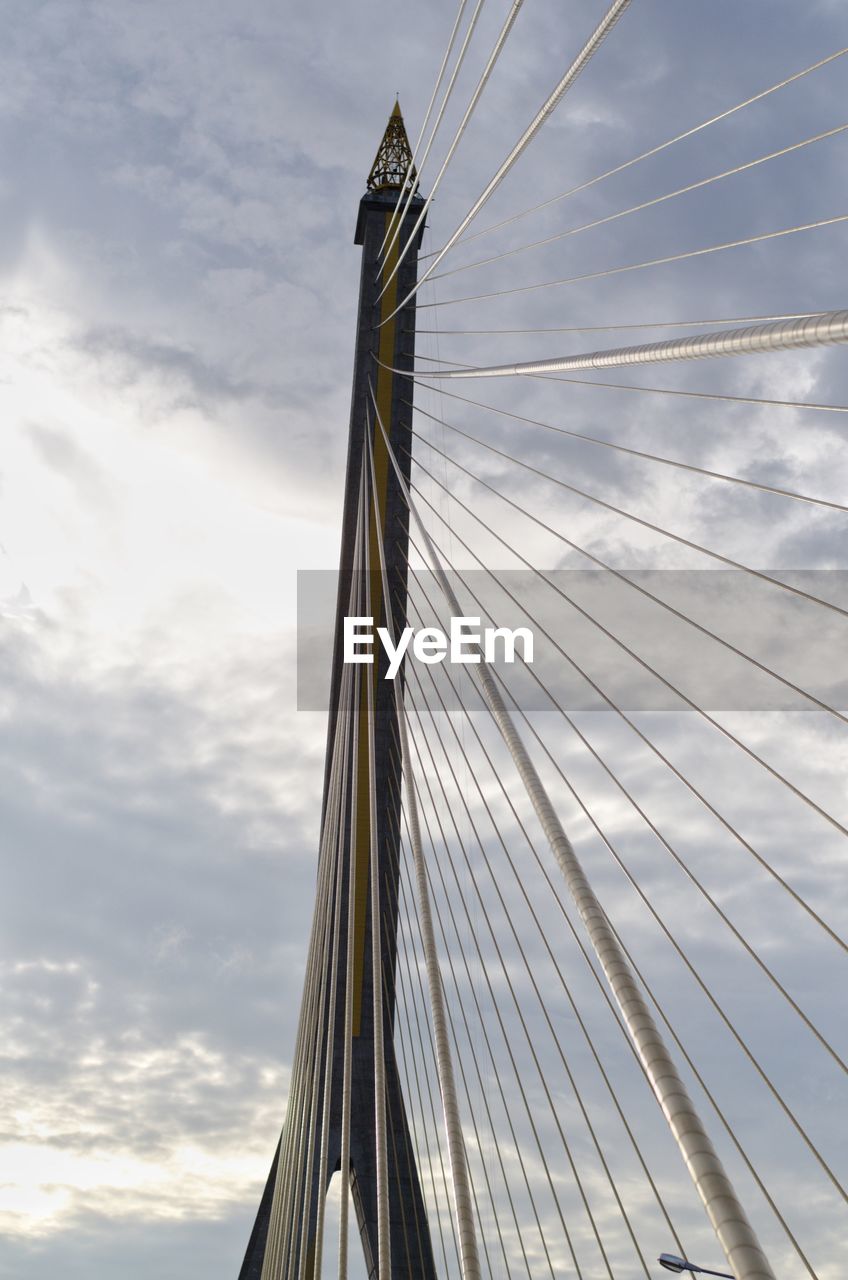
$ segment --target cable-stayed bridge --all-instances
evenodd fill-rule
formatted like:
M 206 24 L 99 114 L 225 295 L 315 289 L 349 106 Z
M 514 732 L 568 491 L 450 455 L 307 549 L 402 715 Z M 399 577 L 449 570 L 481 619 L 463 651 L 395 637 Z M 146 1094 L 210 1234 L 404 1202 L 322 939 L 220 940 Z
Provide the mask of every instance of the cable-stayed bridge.
M 504 58 L 523 3 L 510 4 L 459 109 L 460 69 L 475 57 L 483 0 L 461 0 L 414 147 L 396 104 L 372 168 L 355 227 L 363 265 L 328 699 L 303 681 L 303 705 L 328 708 L 327 753 L 315 906 L 285 1122 L 242 1267 L 241 1280 L 307 1280 L 328 1273 L 403 1277 L 625 1277 L 702 1268 L 748 1280 L 791 1275 L 836 1280 L 846 1222 L 845 763 L 847 590 L 837 564 L 848 506 L 843 438 L 848 404 L 810 390 L 839 383 L 827 354 L 848 341 L 848 310 L 839 307 L 847 213 L 808 209 L 724 234 L 712 210 L 687 248 L 660 240 L 640 258 L 582 258 L 582 238 L 708 200 L 765 175 L 792 187 L 794 163 L 832 165 L 848 131 L 822 92 L 814 127 L 669 185 L 618 200 L 618 182 L 713 131 L 731 130 L 818 79 L 844 85 L 845 49 L 833 50 L 699 119 L 674 122 L 648 148 L 484 223 L 512 169 L 548 138 L 544 127 L 608 41 L 624 40 L 640 6 L 616 0 L 601 17 L 454 226 L 443 228 L 430 202 L 454 174 L 465 131 L 485 117 L 485 91 Z M 792 300 L 766 288 L 723 310 L 751 282 L 735 263 L 758 253 L 766 282 L 784 259 Z M 688 271 L 674 299 L 692 309 L 663 315 L 668 270 Z M 577 197 L 601 202 L 566 223 Z M 809 571 L 803 554 L 818 543 L 828 551 Z M 768 560 L 785 546 L 788 570 Z

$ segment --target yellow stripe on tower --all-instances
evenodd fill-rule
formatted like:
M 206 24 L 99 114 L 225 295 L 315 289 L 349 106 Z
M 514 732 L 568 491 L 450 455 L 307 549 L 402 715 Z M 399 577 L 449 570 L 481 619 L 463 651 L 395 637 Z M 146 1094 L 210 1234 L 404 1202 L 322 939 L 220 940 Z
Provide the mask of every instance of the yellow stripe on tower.
M 366 674 L 361 685 L 357 771 L 357 809 L 355 823 L 353 1013 L 353 1036 L 359 1036 L 361 1027 L 362 993 L 365 953 L 365 931 L 369 893 L 370 853 L 370 778 L 368 744 L 368 712 L 369 680 L 375 690 L 378 673 L 376 658 L 374 665 L 362 668 Z M 381 300 L 379 342 L 374 392 L 380 419 L 387 433 L 391 437 L 393 386 L 397 316 L 385 321 L 395 310 L 397 303 L 398 279 L 396 274 L 386 288 Z M 372 413 L 368 411 L 374 462 L 377 504 L 382 516 L 381 532 L 385 532 L 386 498 L 389 461 L 386 443 Z M 372 503 L 368 521 L 371 574 L 371 606 L 376 626 L 381 625 L 383 613 L 383 597 L 377 533 Z M 383 266 L 382 280 L 383 286 L 394 270 L 399 254 L 399 236 L 389 250 Z M 387 232 L 393 215 L 387 211 L 385 222 Z M 380 928 L 380 922 L 372 922 L 372 927 Z M 369 395 L 367 404 L 373 409 Z

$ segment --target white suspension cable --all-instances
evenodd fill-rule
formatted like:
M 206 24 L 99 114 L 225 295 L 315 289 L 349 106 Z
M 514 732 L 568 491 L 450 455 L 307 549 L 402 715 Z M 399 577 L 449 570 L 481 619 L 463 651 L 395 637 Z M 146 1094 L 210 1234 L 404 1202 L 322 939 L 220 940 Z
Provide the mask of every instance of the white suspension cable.
M 329 1180 L 329 1146 L 338 980 L 339 955 L 341 938 L 343 872 L 346 863 L 344 834 L 350 770 L 346 767 L 343 771 L 339 812 L 335 825 L 336 855 L 329 1010 L 326 1026 L 326 1050 L 325 1055 L 318 1185 L 318 1199 L 315 1240 L 314 1273 L 319 1278 L 322 1273 L 323 1237 L 326 1203 L 326 1191 Z M 351 675 L 350 668 L 346 667 L 342 677 L 339 710 L 344 716 L 344 759 L 346 765 L 350 758 L 351 738 L 350 695 Z
M 640 1165 L 666 1223 L 681 1254 L 685 1251 L 629 1123 L 590 1033 L 560 966 L 554 955 L 548 938 L 538 919 L 528 896 L 525 884 L 507 845 L 496 826 L 490 806 L 475 776 L 475 785 L 515 878 L 518 891 L 528 908 L 577 1022 Z M 503 779 L 483 741 L 472 717 L 464 707 L 466 721 L 485 759 L 509 809 L 548 886 L 553 893 L 569 926 L 573 927 L 563 907 L 557 890 L 548 877 L 536 846 L 518 812 Z M 639 1246 L 611 1175 L 606 1172 L 637 1252 L 644 1267 Z M 449 686 L 461 706 L 459 691 L 447 665 L 442 670 Z M 602 1164 L 606 1168 L 606 1161 L 587 1115 L 586 1120 Z M 421 583 L 419 588 L 429 608 L 435 615 L 435 605 Z M 432 680 L 432 685 L 443 711 L 448 712 L 436 681 Z M 447 717 L 461 752 L 465 752 L 452 718 Z M 425 625 L 424 617 L 417 606 L 413 606 L 421 626 Z M 625 1029 L 620 1027 L 631 1052 L 633 1047 Z M 563 1065 L 571 1080 L 571 1070 L 563 1058 Z M 555 1036 L 561 1058 L 562 1048 Z M 580 1108 L 584 1111 L 584 1104 L 580 1098 Z M 580 943 L 575 932 L 575 940 Z
M 412 1129 L 419 1169 L 423 1167 L 418 1131 L 418 1119 L 420 1115 L 432 1193 L 438 1206 L 439 1196 L 430 1143 L 430 1133 L 434 1134 L 437 1157 L 446 1204 L 451 1204 L 451 1192 L 442 1149 L 441 1132 L 429 1074 L 423 1068 L 427 1057 L 421 1015 L 413 981 L 407 945 L 402 945 L 405 927 L 407 936 L 411 934 L 410 910 L 398 868 L 398 874 L 390 867 L 393 896 L 400 931 L 399 936 L 397 974 L 395 984 L 397 1008 L 402 1011 L 403 1017 L 396 1016 L 396 1023 L 406 1084 L 406 1098 L 417 1096 L 419 1113 L 412 1112 Z M 449 1267 L 442 1213 L 436 1215 L 445 1273 L 449 1273 Z M 447 1214 L 457 1267 L 461 1260 L 453 1215 Z M 421 981 L 420 968 L 415 965 L 422 1008 L 426 1008 L 426 998 Z M 430 1124 L 425 1114 L 424 1094 L 419 1075 L 419 1062 L 425 1082 Z M 429 1025 L 424 1017 L 430 1050 L 435 1054 Z M 415 1083 L 415 1096 L 413 1092 L 408 1059 L 411 1059 Z M 404 1032 L 405 1023 L 411 1049 L 407 1056 Z M 418 1044 L 417 1054 L 413 1041 L 413 1013 Z M 398 826 L 398 849 L 402 851 L 402 837 Z
M 643 383 L 609 383 L 597 378 L 562 378 L 553 374 L 529 374 L 543 383 L 569 383 L 577 387 L 600 387 L 617 392 L 645 392 L 654 396 L 682 396 L 688 399 L 707 399 L 733 404 L 768 404 L 773 408 L 803 408 L 824 413 L 848 413 L 848 404 L 824 404 L 814 401 L 786 401 L 765 396 L 724 396 L 719 392 L 694 392 L 674 387 L 648 387 Z M 474 365 L 463 365 L 458 360 L 445 360 L 441 357 L 418 355 L 419 360 L 427 360 L 440 365 L 450 365 L 459 369 L 473 369 Z M 826 315 L 825 311 L 814 311 L 811 315 Z M 442 396 L 450 396 L 451 392 L 441 391 Z M 424 387 L 429 387 L 430 383 L 423 383 Z
M 512 553 L 529 569 L 536 575 L 542 578 L 552 586 L 556 593 L 562 596 L 579 612 L 585 616 L 635 661 L 668 688 L 684 703 L 694 710 L 724 736 L 757 763 L 790 791 L 807 806 L 843 835 L 848 836 L 848 829 L 832 814 L 820 805 L 809 795 L 794 784 L 782 773 L 771 765 L 740 739 L 729 729 L 713 717 L 703 708 L 627 646 L 619 639 L 613 636 L 598 620 L 593 618 L 570 597 L 565 594 L 561 588 L 550 582 L 541 571 L 532 566 L 513 546 Z M 574 660 L 553 637 L 547 636 L 567 660 L 574 665 Z M 842 713 L 825 704 L 821 704 L 823 709 L 828 711 L 842 721 L 846 718 Z M 756 576 L 765 576 L 768 581 L 776 582 L 781 585 L 777 580 L 747 569 L 744 565 L 736 567 L 744 568 Z M 826 606 L 836 608 L 827 602 L 814 597 L 806 597 Z M 434 452 L 441 453 L 436 447 L 425 441 Z M 555 482 L 569 488 L 564 482 L 556 481 Z M 457 497 L 453 500 L 464 506 Z M 527 464 L 523 464 L 530 470 L 535 470 Z M 474 518 L 483 523 L 476 514 Z M 847 611 L 838 609 L 841 614 Z M 799 694 L 804 692 L 798 688 Z M 466 507 L 470 514 L 475 515 Z M 509 594 L 504 586 L 503 590 Z M 585 671 L 580 673 L 585 676 Z M 489 527 L 489 533 L 493 532 Z M 459 534 L 455 535 L 459 540 Z M 462 544 L 467 547 L 467 543 Z
M 497 1214 L 497 1209 L 489 1173 L 484 1162 L 482 1166 L 483 1178 L 500 1247 L 505 1271 L 509 1272 L 509 1261 Z M 403 866 L 407 880 L 399 880 L 400 891 L 405 910 L 404 917 L 408 934 L 412 935 L 412 909 L 409 904 L 415 901 L 416 893 L 408 866 Z M 457 1047 L 457 1059 L 477 1151 L 482 1149 L 479 1129 L 471 1102 L 471 1096 L 460 1053 Z M 474 1211 L 490 1280 L 494 1280 L 495 1274 L 489 1254 L 479 1201 L 474 1190 L 474 1183 L 471 1179 L 470 1184 L 474 1201 Z M 406 1000 L 412 1002 L 418 1015 L 419 1002 L 413 986 L 408 948 L 403 953 L 404 970 L 407 976 Z M 417 989 L 421 1007 L 426 1009 L 428 1001 L 420 971 L 420 966 L 416 965 Z M 450 1037 L 454 1045 L 458 1045 L 455 1025 L 450 1012 L 450 1006 L 446 1003 L 445 1008 Z M 401 851 L 407 850 L 408 861 L 412 862 L 411 841 L 404 842 L 401 836 Z M 439 1126 L 430 1092 L 431 1114 L 434 1131 L 438 1132 Z M 455 1235 L 454 1214 L 449 1219 L 455 1238 L 457 1262 L 460 1266 L 459 1246 Z M 442 1176 L 448 1205 L 453 1204 L 447 1178 Z M 429 886 L 430 881 L 425 866 L 425 875 Z M 404 814 L 404 820 L 408 831 L 408 823 Z M 431 1036 L 431 1047 L 436 1055 Z M 398 738 L 396 747 L 401 750 Z
M 601 174 L 566 191 L 464 237 L 462 241 L 463 247 L 472 241 L 495 231 L 520 219 L 587 189 L 649 158 L 719 122 L 824 67 L 848 53 L 848 47 L 845 47 L 760 92 L 653 147 Z M 437 255 L 433 253 L 422 255 L 425 258 Z
M 429 867 L 425 861 L 425 870 L 446 959 L 475 1072 L 479 1094 L 493 1140 L 497 1161 L 528 1280 L 533 1277 L 501 1150 L 498 1142 L 486 1085 L 475 1047 L 461 986 L 452 957 L 446 928 L 434 889 Z M 494 1075 L 495 1087 L 500 1097 L 513 1145 L 524 1178 L 528 1199 L 533 1202 L 533 1194 L 514 1129 L 495 1056 L 482 1014 L 452 903 L 453 895 L 447 886 L 441 866 L 435 852 L 435 842 L 426 811 L 421 805 L 421 789 L 414 774 L 412 779 L 437 873 L 445 898 L 445 904 L 459 948 L 459 952 Z M 478 1152 L 483 1155 L 469 1087 L 449 1003 L 447 1013 L 469 1110 L 476 1136 Z M 418 770 L 432 802 L 432 794 L 418 743 L 413 739 Z M 434 815 L 458 888 L 459 882 L 438 812 L 435 808 Z M 492 1198 L 497 1232 L 503 1250 L 503 1238 Z M 461 901 L 471 928 L 467 904 L 458 891 L 456 897 Z M 411 845 L 408 818 L 405 810 L 403 816 L 407 831 L 407 841 Z M 489 1187 L 488 1171 L 484 1160 L 482 1167 L 485 1181 Z M 508 1274 L 510 1267 L 504 1254 L 504 1264 Z M 407 875 L 412 893 L 411 877 L 407 868 Z
M 612 5 L 579 54 L 529 125 L 470 210 L 415 286 L 394 311 L 380 323 L 385 325 L 417 293 L 420 287 L 473 220 L 497 188 L 583 70 L 628 6 L 631 0 L 613 0 Z
M 817 1279 L 809 1262 L 785 1219 L 741 1144 L 735 1131 L 730 1125 L 696 1066 L 643 976 L 626 947 L 621 943 L 627 957 L 681 1053 L 689 1066 L 728 1135 L 738 1151 L 772 1211 L 777 1218 L 812 1280 Z M 512 705 L 544 752 L 553 767 L 574 798 L 615 861 L 630 880 L 630 873 L 626 867 L 621 856 L 563 770 L 560 759 L 554 756 L 529 717 L 521 708 L 500 673 L 493 667 L 493 672 L 501 688 L 509 698 Z M 647 816 L 576 724 L 563 709 L 549 690 L 542 686 L 552 704 L 589 752 L 598 762 L 635 810 L 663 843 L 663 838 L 651 823 Z M 523 831 L 541 872 L 559 905 L 561 914 L 583 956 L 589 971 L 598 985 L 599 991 L 615 1016 L 615 1008 L 610 1004 L 611 997 L 591 962 L 582 939 L 578 935 L 544 866 L 540 859 L 533 843 L 525 831 Z M 707 995 L 712 999 L 708 989 L 681 950 L 681 957 Z M 458 570 L 453 571 L 482 610 L 483 604 L 463 579 Z M 687 1252 L 678 1239 L 666 1213 L 666 1219 L 681 1255 L 687 1256 Z M 615 1018 L 629 1048 L 635 1054 L 635 1049 L 624 1026 Z M 662 929 L 662 922 L 649 900 L 645 900 L 647 907 Z M 423 586 L 419 582 L 419 587 L 431 610 L 435 612 L 433 603 Z M 479 687 L 477 693 L 485 708 L 487 704 Z M 669 939 L 678 951 L 680 946 L 671 935 Z M 623 713 L 619 712 L 631 728 L 635 728 Z M 740 1040 L 740 1045 L 745 1053 L 749 1054 L 747 1047 Z M 540 684 L 539 677 L 531 670 L 534 680 Z M 449 683 L 453 686 L 453 680 L 445 668 Z M 832 1177 L 827 1166 L 823 1166 L 826 1173 Z M 473 717 L 467 716 L 469 723 L 473 725 Z M 636 1061 L 641 1065 L 641 1061 L 636 1054 Z
M 573 326 L 488 329 L 424 329 L 416 326 L 414 332 L 419 335 L 460 336 L 500 336 L 551 333 L 600 332 L 637 329 L 693 327 L 718 324 L 762 323 L 768 321 L 803 319 L 825 314 L 821 311 L 800 313 L 758 315 L 724 318 L 711 318 L 688 321 L 664 321 L 595 325 L 571 325 Z
M 513 26 L 524 0 L 513 0 L 512 4 L 481 76 L 469 102 L 468 106 L 451 143 L 445 158 L 405 245 L 402 249 L 389 280 L 392 278 L 405 258 L 409 248 L 423 223 L 431 203 L 456 150 Z M 411 201 L 407 198 L 403 216 L 398 221 L 395 237 Z
M 640 364 L 732 355 L 744 355 L 792 349 L 804 349 L 848 342 L 848 310 L 838 310 L 808 319 L 775 322 L 641 345 L 542 360 L 490 366 L 416 372 L 417 377 L 442 379 L 493 377 L 606 368 Z
M 468 0 L 460 0 L 455 19 L 426 112 L 413 149 L 404 178 L 402 190 L 405 189 L 410 180 L 421 143 L 423 139 L 445 72 Z M 383 253 L 389 234 L 393 229 L 398 206 L 396 206 L 388 225 L 378 252 L 378 256 Z
M 348 1280 L 348 1253 L 350 1185 L 350 1144 L 352 1089 L 353 992 L 355 930 L 355 893 L 357 866 L 357 816 L 360 799 L 358 792 L 358 768 L 349 763 L 351 769 L 348 850 L 348 893 L 346 929 L 345 995 L 340 1157 L 341 1188 L 339 1221 L 338 1280 Z M 357 518 L 352 571 L 352 589 L 359 589 L 361 572 L 361 549 L 364 519 L 364 466 L 360 475 Z M 349 710 L 351 722 L 351 739 L 356 752 L 359 748 L 360 726 L 361 669 L 358 665 L 353 679 Z
M 480 267 L 490 265 L 512 256 L 551 244 L 589 230 L 611 223 L 633 214 L 655 207 L 678 197 L 710 186 L 726 178 L 740 174 L 774 159 L 785 156 L 816 143 L 843 133 L 848 129 L 848 122 L 731 168 L 727 169 L 654 198 L 572 228 L 567 229 L 530 243 L 506 250 L 486 258 L 473 261 L 432 276 L 431 283 Z
M 428 737 L 424 731 L 422 710 L 411 699 L 408 704 L 415 714 L 429 762 L 429 770 L 422 759 L 416 735 L 413 739 L 419 764 L 419 773 L 427 790 L 433 813 L 469 927 L 476 954 L 481 966 L 482 977 L 490 997 L 515 1085 L 558 1216 L 561 1230 L 566 1242 L 577 1280 L 584 1280 L 570 1231 L 557 1196 L 549 1167 L 545 1159 L 541 1134 L 522 1079 L 509 1031 L 498 1003 L 496 989 L 488 972 L 484 955 L 464 894 L 462 883 L 442 824 L 441 813 L 445 813 L 450 820 L 456 843 L 461 853 L 496 955 L 506 988 L 511 992 L 512 1004 L 524 1032 L 524 1039 L 532 1056 L 533 1048 L 497 937 L 485 907 L 460 828 Z M 529 1199 L 547 1270 L 553 1280 L 556 1275 L 544 1226 L 508 1109 L 505 1104 L 505 1111 L 515 1152 L 521 1166 L 525 1189 Z M 434 797 L 430 782 L 432 776 L 441 793 L 441 801 Z M 472 984 L 472 995 L 481 1025 L 485 1025 Z M 491 1060 L 494 1071 L 499 1071 L 493 1054 Z M 484 1030 L 484 1036 L 491 1053 L 491 1048 Z
M 426 162 L 463 63 L 483 6 L 484 0 L 477 0 L 462 45 L 421 162 L 421 169 Z M 391 249 L 397 239 L 415 192 L 414 186 L 410 185 L 408 191 L 401 190 L 401 194 L 393 216 L 394 226 L 391 238 L 386 246 L 386 254 Z M 414 239 L 414 230 L 404 246 L 376 301 L 382 297 L 405 257 Z M 383 269 L 382 261 L 374 279 L 379 279 Z M 416 223 L 416 230 L 423 217 L 423 212 Z M 402 205 L 402 213 L 397 214 Z
M 382 915 L 379 867 L 379 846 L 377 818 L 375 730 L 375 669 L 370 667 L 365 677 L 368 751 L 370 851 L 369 881 L 370 893 L 373 1029 L 374 1084 L 374 1125 L 378 1243 L 378 1274 L 380 1278 L 391 1277 L 391 1255 L 388 1178 L 383 989 L 383 954 L 381 925 Z M 371 576 L 369 522 L 366 518 L 362 529 L 365 588 L 365 613 L 369 617 L 372 613 L 370 580 Z M 363 473 L 366 489 L 370 487 L 363 457 Z M 366 503 L 366 511 L 370 511 L 370 504 Z
M 560 435 L 648 461 L 688 471 L 695 474 L 782 497 L 788 499 L 848 513 L 848 505 L 763 483 L 744 477 L 716 471 L 679 460 L 638 450 L 618 443 L 537 420 L 451 393 L 440 388 L 442 394 L 477 408 L 496 413 L 532 426 L 537 426 Z M 490 447 L 486 442 L 466 432 L 418 406 L 414 406 L 416 412 L 441 426 L 446 427 L 486 448 Z M 502 455 L 520 465 L 520 460 L 508 454 Z M 404 404 L 413 407 L 412 402 L 404 400 Z
M 519 936 L 512 921 L 512 910 L 487 858 L 486 865 L 510 931 L 526 967 L 529 979 L 562 1066 L 609 1186 L 647 1280 L 648 1275 L 646 1262 L 602 1145 L 555 1027 L 532 965 L 527 958 Z M 576 1006 L 538 915 L 532 903 L 479 779 L 474 771 L 469 755 L 439 688 L 433 672 L 428 668 L 431 686 L 471 778 L 494 835 L 515 878 L 518 891 L 528 910 L 567 998 L 576 1014 Z M 505 797 L 522 832 L 532 848 L 532 843 L 512 804 L 500 778 L 469 716 L 469 723 L 497 782 L 501 785 Z M 448 753 L 442 743 L 442 748 L 451 776 L 460 796 L 470 825 L 482 850 L 481 841 Z M 413 675 L 429 716 L 434 720 L 434 711 L 414 668 Z M 576 1176 L 577 1185 L 593 1226 L 596 1219 L 589 1208 L 581 1180 Z M 451 687 L 456 689 L 447 669 L 445 675 Z M 420 622 L 424 625 L 420 612 L 416 609 Z M 546 1095 L 550 1099 L 550 1092 L 544 1087 Z
M 848 221 L 848 214 L 832 217 L 718 244 L 640 262 L 555 280 L 538 282 L 532 284 L 497 290 L 482 294 L 446 299 L 430 303 L 418 303 L 419 310 L 440 306 L 447 306 L 511 295 L 530 292 L 603 278 L 665 264 L 697 258 L 735 248 L 763 242 Z M 413 290 L 405 301 L 413 296 Z
M 404 772 L 407 778 L 406 792 L 413 857 L 416 877 L 417 903 L 427 974 L 439 1085 L 442 1099 L 446 1137 L 449 1153 L 454 1204 L 460 1248 L 460 1263 L 463 1280 L 480 1280 L 480 1265 L 473 1219 L 469 1177 L 446 1021 L 442 980 L 435 940 L 428 888 L 424 868 L 423 851 L 415 791 L 410 781 L 411 765 L 404 708 L 400 683 L 395 680 L 394 689 Z M 386 624 L 394 644 L 395 636 L 377 487 L 370 433 L 366 433 L 380 568 L 382 577 Z
M 618 854 L 609 846 L 616 861 L 673 947 L 676 951 L 773 1097 L 844 1202 L 848 1203 L 848 1194 L 836 1175 L 743 1038 L 721 1005 L 692 964 L 679 942 L 657 911 L 635 877 Z M 541 686 L 553 705 L 563 716 L 631 805 L 666 848 L 673 853 L 671 846 L 632 795 L 599 754 L 591 745 L 530 666 L 527 671 Z M 437 552 L 457 579 L 481 608 L 482 604 L 461 574 L 446 558 L 443 549 L 436 547 Z M 505 593 L 516 601 L 508 589 L 502 586 Z M 620 707 L 613 708 L 626 720 Z M 411 538 L 411 545 L 421 552 Z
M 559 478 L 555 478 L 523 461 L 513 458 L 512 460 L 525 469 L 594 504 L 718 562 L 775 586 L 781 590 L 848 618 L 848 610 L 830 600 L 810 593 L 791 583 L 754 568 L 649 520 Z M 847 830 L 836 824 L 839 830 L 848 834 Z M 836 822 L 830 815 L 827 820 Z M 435 452 L 440 451 L 430 443 Z M 493 446 L 486 446 L 496 452 Z
M 668 1016 L 659 1002 L 655 993 L 615 928 L 615 935 L 656 1010 L 682 1056 L 686 1062 L 725 1131 L 739 1154 L 750 1174 L 789 1241 L 811 1280 L 819 1280 L 807 1256 L 737 1135 L 735 1128 L 729 1121 Z
M 559 820 L 545 788 L 527 752 L 499 690 L 484 661 L 472 668 L 520 775 L 553 852 L 559 864 L 615 997 L 699 1194 L 737 1280 L 775 1280 L 774 1274 L 660 1035 L 643 996 Z M 374 401 L 375 412 L 395 474 L 410 511 L 430 553 L 432 544 L 410 495 Z M 438 582 L 456 617 L 463 614 L 434 550 L 431 559 Z
M 663 388 L 642 384 L 632 384 L 600 380 L 550 375 L 532 375 L 543 381 L 554 382 L 612 390 L 661 395 L 737 404 L 747 404 L 841 414 L 848 413 L 848 405 L 801 401 L 775 398 L 703 392 L 674 388 Z M 440 359 L 438 363 L 447 364 L 459 363 Z M 419 359 L 435 360 L 435 357 L 418 356 Z M 808 314 L 819 316 L 827 313 L 817 312 Z M 779 317 L 784 318 L 801 318 L 797 317 Z
M 292 1194 L 299 1196 L 302 1187 L 306 1100 L 308 1096 L 310 1048 L 316 1041 L 314 1021 L 317 975 L 321 967 L 319 952 L 321 935 L 327 919 L 328 886 L 331 861 L 328 855 L 328 845 L 333 822 L 332 815 L 338 802 L 338 786 L 341 773 L 341 743 L 338 733 L 334 740 L 328 797 L 328 819 L 322 828 L 319 856 L 316 905 L 311 928 L 303 995 L 298 1023 L 294 1061 L 285 1126 L 280 1148 L 280 1155 L 262 1274 L 264 1280 L 279 1276 L 282 1259 L 286 1258 L 286 1275 L 290 1274 L 296 1213 L 291 1212 Z
M 760 955 L 735 926 L 721 906 L 682 859 L 672 845 L 652 826 L 654 832 L 689 879 L 715 911 L 732 934 L 814 1036 L 836 1064 L 844 1073 L 848 1073 L 848 1065 L 794 999 Z M 532 569 L 533 573 L 552 587 L 557 594 L 625 652 L 711 724 L 725 734 L 733 744 L 752 755 L 748 748 L 637 654 L 618 637 L 580 606 L 574 599 L 551 582 L 541 570 Z M 585 679 L 586 674 L 541 624 L 538 619 L 528 614 L 528 620 L 532 621 L 540 634 L 544 635 Z M 505 547 L 509 544 L 459 499 L 454 499 L 495 538 Z M 486 566 L 463 539 L 455 535 L 462 546 L 470 552 L 481 569 L 497 580 L 492 570 Z M 612 710 L 618 710 L 617 704 L 592 681 L 593 688 L 600 692 Z M 527 569 L 531 568 L 530 563 L 513 548 L 513 553 Z M 515 604 L 519 603 L 509 589 L 501 585 L 501 589 Z M 845 951 L 845 943 L 830 930 L 830 935 Z M 438 518 L 443 519 L 424 495 L 420 495 Z M 767 767 L 758 755 L 753 755 L 756 762 Z M 787 783 L 795 794 L 799 794 L 796 788 Z M 787 782 L 781 775 L 776 775 L 780 781 Z
M 556 381 L 578 385 L 602 387 L 608 389 L 700 399 L 743 404 L 748 404 L 843 414 L 848 412 L 848 406 L 835 404 L 787 400 L 772 398 L 701 392 L 634 384 L 613 383 L 597 380 L 549 377 L 549 381 Z
M 703 1091 L 725 1131 L 741 1157 L 812 1280 L 817 1278 L 803 1250 L 741 1143 L 735 1128 L 731 1125 L 658 1000 L 654 992 L 616 930 L 614 930 L 631 965 L 683 1057 Z M 529 717 L 520 707 L 499 673 L 494 671 L 500 686 L 509 697 L 511 705 L 516 710 L 603 843 L 619 866 L 623 864 L 620 855 L 584 800 L 564 773 L 560 762 L 554 756 Z M 563 910 L 563 915 L 588 962 L 583 943 L 574 932 L 568 917 Z M 610 998 L 591 965 L 589 971 L 594 975 L 603 996 Z M 588 747 L 589 743 L 566 715 L 566 720 Z M 686 1250 L 677 1242 L 682 1257 L 688 1256 Z M 609 766 L 604 766 L 609 776 L 613 776 Z

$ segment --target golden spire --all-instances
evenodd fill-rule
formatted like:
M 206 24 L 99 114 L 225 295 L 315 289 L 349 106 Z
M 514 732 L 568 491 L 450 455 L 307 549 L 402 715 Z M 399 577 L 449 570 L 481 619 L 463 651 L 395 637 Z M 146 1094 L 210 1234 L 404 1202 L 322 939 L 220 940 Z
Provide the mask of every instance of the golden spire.
M 367 181 L 368 191 L 377 191 L 389 189 L 408 189 L 417 186 L 417 176 L 414 165 L 410 168 L 412 160 L 412 153 L 397 99 Z

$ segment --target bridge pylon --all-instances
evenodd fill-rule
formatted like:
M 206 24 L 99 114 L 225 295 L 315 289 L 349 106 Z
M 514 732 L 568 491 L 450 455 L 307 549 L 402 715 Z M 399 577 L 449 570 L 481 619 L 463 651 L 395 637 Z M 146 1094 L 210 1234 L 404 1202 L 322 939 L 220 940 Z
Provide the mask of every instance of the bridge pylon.
M 387 618 L 374 512 L 380 512 L 388 594 L 395 627 L 405 625 L 407 600 L 408 509 L 376 418 L 383 424 L 406 480 L 410 466 L 415 316 L 414 297 L 394 312 L 415 287 L 422 225 L 403 254 L 423 205 L 400 108 L 396 102 L 359 206 L 354 243 L 362 246 L 361 278 L 343 515 L 317 891 L 312 937 L 285 1122 L 238 1280 L 318 1280 L 325 1193 L 335 1171 L 348 1180 L 369 1276 L 381 1279 L 436 1280 L 431 1239 L 393 1046 L 402 773 L 394 685 L 384 678 L 386 654 L 375 653 L 374 666 L 344 667 L 343 618 L 365 610 L 357 548 L 366 536 L 371 549 L 370 602 L 375 627 Z M 378 1276 L 378 1154 L 375 1130 L 375 1077 L 379 1048 L 380 1061 L 385 1109 L 390 1277 Z M 375 1038 L 370 882 L 376 873 L 380 886 L 383 1035 Z M 362 522 L 360 499 L 363 467 L 373 474 L 375 500 Z M 367 682 L 372 681 L 373 750 L 365 714 Z M 349 1142 L 350 1170 L 340 1169 Z M 377 796 L 376 820 L 372 825 L 372 794 Z

